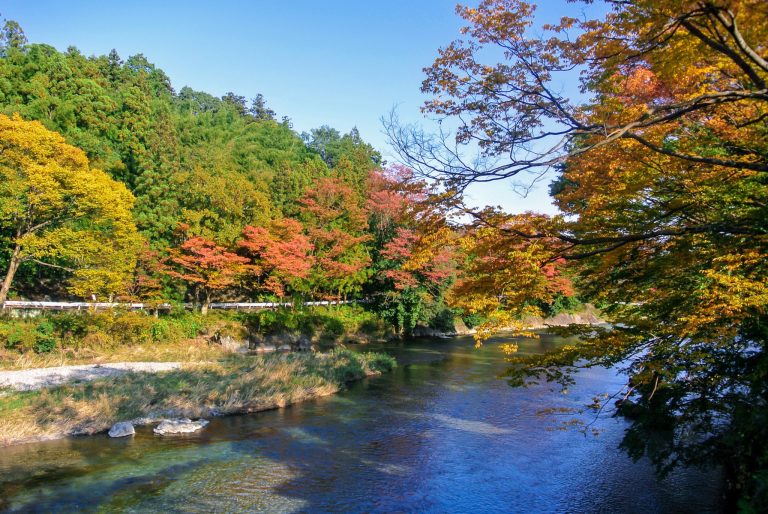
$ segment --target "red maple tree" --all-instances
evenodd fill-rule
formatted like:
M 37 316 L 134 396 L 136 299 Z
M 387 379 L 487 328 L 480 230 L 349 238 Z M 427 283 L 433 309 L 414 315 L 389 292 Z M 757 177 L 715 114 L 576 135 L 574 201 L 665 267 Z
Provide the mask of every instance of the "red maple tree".
M 170 249 L 169 260 L 177 269 L 170 268 L 165 272 L 170 276 L 183 280 L 193 288 L 195 296 L 200 304 L 202 313 L 206 314 L 212 300 L 213 295 L 232 286 L 236 281 L 237 277 L 246 271 L 246 265 L 250 259 L 238 255 L 208 239 L 198 236 L 186 240 L 179 247 Z
M 302 282 L 307 278 L 314 263 L 312 252 L 314 247 L 307 236 L 303 232 L 303 227 L 299 221 L 288 218 L 272 221 L 269 228 L 246 226 L 243 232 L 244 239 L 238 242 L 238 246 L 247 252 L 250 258 L 250 275 L 256 277 L 260 288 L 283 298 L 288 290 L 297 291 L 303 288 Z

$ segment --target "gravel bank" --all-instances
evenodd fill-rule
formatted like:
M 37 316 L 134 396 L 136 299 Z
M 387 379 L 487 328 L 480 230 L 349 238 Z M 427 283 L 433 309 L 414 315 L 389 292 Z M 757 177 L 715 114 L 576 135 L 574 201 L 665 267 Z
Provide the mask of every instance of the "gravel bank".
M 180 369 L 182 364 L 178 362 L 122 362 L 114 363 L 64 366 L 13 371 L 0 371 L 0 387 L 8 387 L 21 391 L 35 390 L 44 387 L 56 386 L 71 381 L 83 381 L 123 374 L 129 372 L 156 372 Z

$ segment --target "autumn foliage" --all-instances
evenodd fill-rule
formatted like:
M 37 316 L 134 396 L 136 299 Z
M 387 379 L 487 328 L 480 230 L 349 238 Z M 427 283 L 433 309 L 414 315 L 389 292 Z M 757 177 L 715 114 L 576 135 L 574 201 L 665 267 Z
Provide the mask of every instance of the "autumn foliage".
M 183 281 L 191 286 L 197 299 L 201 304 L 203 312 L 207 312 L 214 295 L 230 288 L 245 271 L 248 259 L 228 250 L 212 241 L 199 236 L 187 238 L 179 247 L 170 249 L 169 261 L 176 267 L 168 270 L 167 274 Z
M 766 482 L 766 330 L 768 231 L 765 221 L 768 202 L 768 53 L 768 13 L 763 0 L 658 1 L 606 2 L 602 10 L 584 1 L 584 16 L 537 27 L 534 4 L 517 0 L 484 0 L 475 6 L 457 6 L 457 12 L 467 23 L 460 38 L 444 47 L 427 71 L 422 90 L 430 96 L 423 111 L 459 124 L 453 137 L 388 122 L 388 132 L 402 159 L 424 174 L 460 191 L 473 184 L 556 171 L 551 191 L 562 214 L 541 222 L 529 216 L 506 217 L 486 212 L 475 213 L 476 228 L 464 243 L 470 257 L 467 277 L 454 290 L 456 302 L 519 319 L 521 306 L 548 295 L 547 281 L 562 290 L 561 269 L 576 278 L 583 296 L 603 306 L 618 324 L 610 330 L 581 330 L 582 342 L 541 357 L 517 358 L 510 372 L 514 384 L 543 378 L 569 384 L 573 373 L 584 366 L 617 365 L 629 376 L 616 405 L 606 403 L 601 408 L 632 416 L 624 445 L 635 458 L 646 454 L 664 472 L 679 464 L 718 463 L 726 468 L 729 490 L 747 512 L 768 509 Z M 567 95 L 577 73 L 582 96 Z M 463 148 L 480 152 L 479 158 L 467 159 Z
M 300 222 L 293 219 L 286 218 L 273 221 L 267 228 L 246 226 L 243 232 L 243 239 L 238 242 L 238 246 L 250 257 L 249 273 L 258 284 L 258 287 L 281 298 L 289 291 L 300 292 L 306 289 L 306 280 L 314 265 L 314 259 L 312 255 L 313 247 L 309 239 L 303 232 L 303 228 Z

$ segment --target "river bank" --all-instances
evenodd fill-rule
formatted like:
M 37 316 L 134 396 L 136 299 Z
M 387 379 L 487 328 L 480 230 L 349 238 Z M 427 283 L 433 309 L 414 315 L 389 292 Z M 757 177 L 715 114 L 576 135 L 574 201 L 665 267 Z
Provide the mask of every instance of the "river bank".
M 65 383 L 48 388 L 18 392 L 9 388 L 0 391 L 0 447 L 77 435 L 89 435 L 107 431 L 117 421 L 133 421 L 142 424 L 155 423 L 167 418 L 202 418 L 275 409 L 305 400 L 335 394 L 349 382 L 392 370 L 395 360 L 384 354 L 337 349 L 327 353 L 296 353 L 259 356 L 253 355 L 232 355 L 215 362 L 182 362 L 179 369 L 157 372 L 129 372 L 92 380 Z

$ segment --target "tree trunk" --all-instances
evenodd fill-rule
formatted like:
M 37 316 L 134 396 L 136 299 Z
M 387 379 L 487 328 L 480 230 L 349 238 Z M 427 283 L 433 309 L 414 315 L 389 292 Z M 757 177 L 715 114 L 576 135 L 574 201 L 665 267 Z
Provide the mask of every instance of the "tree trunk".
M 210 295 L 211 294 L 206 291 L 204 294 L 204 298 L 203 302 L 201 306 L 201 314 L 205 316 L 208 312 L 209 306 L 211 302 L 210 299 Z
M 7 273 L 0 289 L 0 309 L 3 308 L 14 277 L 17 270 L 22 261 L 21 256 L 21 246 L 17 244 L 15 247 L 10 259 Z

